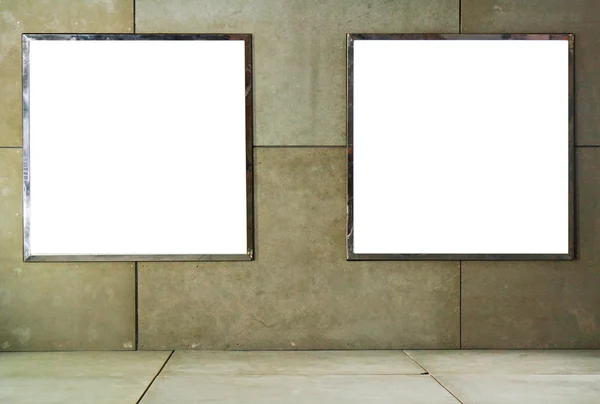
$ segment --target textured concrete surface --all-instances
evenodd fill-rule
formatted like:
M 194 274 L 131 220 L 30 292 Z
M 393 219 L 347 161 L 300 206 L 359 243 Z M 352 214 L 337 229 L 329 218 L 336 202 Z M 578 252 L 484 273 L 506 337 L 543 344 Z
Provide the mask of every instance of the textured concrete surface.
M 139 333 L 140 349 L 318 349 L 457 348 L 459 340 L 458 262 L 347 262 L 345 255 L 345 148 L 262 148 L 256 150 L 255 175 L 257 255 L 254 262 L 139 263 Z
M 550 350 L 540 351 L 464 351 L 406 351 L 409 355 L 432 375 L 463 404 L 499 404 L 516 403 L 539 404 L 591 404 L 600 402 L 600 351 L 567 350 L 559 351 Z
M 188 402 L 199 403 L 243 402 L 252 403 L 371 403 L 459 403 L 429 376 L 420 374 L 424 371 L 402 351 L 359 351 L 275 352 L 210 352 L 176 351 L 142 400 L 143 404 Z
M 345 145 L 345 34 L 351 32 L 458 32 L 458 0 L 350 0 L 306 0 L 302 1 L 240 0 L 136 0 L 136 32 L 248 32 L 254 35 L 255 113 L 255 145 Z
M 140 263 L 140 337 L 142 349 L 179 347 L 200 349 L 413 348 L 454 348 L 459 346 L 459 289 L 456 262 L 346 262 L 344 248 L 345 166 L 343 149 L 257 150 L 257 261 L 249 263 Z M 139 0 L 135 3 L 138 32 L 253 32 L 255 41 L 256 143 L 268 145 L 340 145 L 345 143 L 345 32 L 458 32 L 458 0 L 433 0 L 294 2 L 249 1 Z M 600 252 L 598 248 L 600 151 L 587 148 L 578 150 L 578 208 L 579 260 L 572 262 L 462 262 L 462 346 L 466 348 L 600 348 Z M 131 263 L 23 264 L 21 246 L 21 151 L 17 149 L 0 149 L 0 350 L 131 349 L 135 346 L 135 279 Z M 576 33 L 577 143 L 599 146 L 600 75 L 597 70 L 600 45 L 600 2 L 578 0 L 521 1 L 517 0 L 462 0 L 462 32 L 571 32 Z M 133 6 L 132 0 L 0 0 L 0 147 L 21 145 L 20 32 L 132 32 Z
M 47 353 L 0 353 L 0 403 L 24 404 L 101 403 L 118 403 L 129 404 L 137 402 L 154 377 L 159 371 L 169 356 L 171 352 L 71 352 L 67 353 L 57 352 Z
M 97 33 L 128 33 L 133 31 L 133 0 L 1 0 L 0 5 L 0 146 L 13 146 L 22 144 L 22 126 L 21 103 L 22 96 L 21 79 L 21 33 Z
M 600 172 L 600 148 L 578 148 L 577 153 L 577 217 L 578 259 L 570 262 L 462 262 L 462 348 L 516 349 L 523 348 L 600 348 L 600 255 Z
M 135 276 L 134 263 L 24 263 L 22 248 L 22 150 L 14 149 L 0 149 L 0 351 L 45 350 L 72 350 L 77 349 L 100 350 L 135 349 Z
M 466 375 L 443 374 L 435 376 L 441 384 L 465 404 L 511 404 L 515 403 L 540 404 L 594 404 L 600 402 L 600 375 L 488 375 L 476 375 L 472 374 Z
M 209 375 L 347 375 L 352 374 L 375 375 L 420 375 L 425 371 L 402 351 L 271 351 L 188 351 L 175 351 L 168 363 L 168 374 Z
M 350 404 L 365 403 L 390 404 L 394 403 L 413 404 L 459 404 L 457 400 L 434 380 L 428 376 L 402 375 L 385 375 L 369 376 L 362 375 L 284 376 L 277 375 L 259 376 L 188 376 L 184 375 L 170 376 L 165 373 L 156 380 L 142 400 L 142 404 L 211 403 L 279 403 L 312 404 L 346 403 Z
M 600 351 L 596 350 L 529 350 L 525 351 L 461 350 L 446 351 L 442 350 L 431 351 L 421 350 L 413 350 L 405 352 L 430 373 L 435 375 L 443 373 L 478 374 L 596 374 L 600 374 Z
M 594 404 L 600 402 L 600 351 L 436 351 L 407 351 L 414 359 L 399 351 L 238 352 L 192 351 L 160 352 L 136 352 L 0 353 L 0 402 L 15 404 L 80 402 L 91 403 L 136 403 L 148 387 L 140 402 L 144 404 L 189 403 L 369 403 L 450 404 L 507 403 Z M 428 368 L 431 374 L 423 374 L 422 366 Z
M 537 1 L 515 0 L 462 0 L 461 6 L 462 14 L 462 33 L 572 33 L 576 34 L 575 45 L 576 132 L 576 143 L 580 145 L 600 145 L 600 134 L 597 129 L 600 125 L 600 74 L 597 67 L 600 63 L 600 2 L 584 0 L 549 0 Z

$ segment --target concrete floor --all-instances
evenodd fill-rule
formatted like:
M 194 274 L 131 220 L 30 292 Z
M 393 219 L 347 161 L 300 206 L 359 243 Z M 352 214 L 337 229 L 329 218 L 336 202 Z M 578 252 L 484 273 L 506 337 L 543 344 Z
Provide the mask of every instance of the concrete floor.
M 252 352 L 181 351 L 145 352 L 74 352 L 0 353 L 0 403 L 141 403 L 146 404 L 173 403 L 364 403 L 493 404 L 497 403 L 600 404 L 600 351 L 580 351 L 340 351 Z

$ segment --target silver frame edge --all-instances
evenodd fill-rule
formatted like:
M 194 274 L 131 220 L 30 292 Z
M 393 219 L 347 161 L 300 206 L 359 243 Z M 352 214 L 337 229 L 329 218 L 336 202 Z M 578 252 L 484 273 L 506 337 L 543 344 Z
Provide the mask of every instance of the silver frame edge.
M 22 106 L 23 140 L 23 199 L 22 203 L 23 227 L 23 261 L 28 262 L 93 262 L 116 261 L 138 261 L 142 262 L 163 261 L 187 261 L 191 262 L 208 261 L 254 261 L 255 239 L 254 235 L 253 166 L 253 150 L 254 116 L 253 103 L 254 92 L 253 79 L 253 57 L 252 34 L 123 34 L 49 34 L 23 33 L 21 37 L 22 41 Z M 246 196 L 247 218 L 247 254 L 238 254 L 140 255 L 32 255 L 30 241 L 31 212 L 30 181 L 30 52 L 29 43 L 34 40 L 243 40 L 245 45 L 245 72 L 246 152 Z

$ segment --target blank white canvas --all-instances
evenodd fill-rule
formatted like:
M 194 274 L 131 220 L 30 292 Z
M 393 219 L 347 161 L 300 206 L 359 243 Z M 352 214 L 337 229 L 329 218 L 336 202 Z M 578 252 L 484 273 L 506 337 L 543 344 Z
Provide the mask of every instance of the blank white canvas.
M 30 40 L 30 246 L 32 255 L 78 255 L 247 254 L 246 171 L 245 77 L 244 41 L 240 40 L 118 40 L 46 40 Z
M 568 40 L 354 40 L 353 157 L 354 173 L 353 253 L 362 254 L 567 254 L 569 226 L 568 85 Z

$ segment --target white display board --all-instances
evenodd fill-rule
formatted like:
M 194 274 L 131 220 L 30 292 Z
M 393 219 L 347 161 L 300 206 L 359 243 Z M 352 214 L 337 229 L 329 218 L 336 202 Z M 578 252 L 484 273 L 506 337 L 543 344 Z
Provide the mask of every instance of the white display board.
M 251 35 L 27 35 L 23 36 L 24 100 L 24 252 L 26 260 L 247 260 L 253 255 L 252 214 L 252 90 Z
M 573 39 L 571 35 L 373 35 L 349 34 L 348 39 L 348 148 L 349 154 L 348 214 L 348 259 L 572 259 L 574 254 L 573 237 L 573 188 L 572 71 L 571 58 Z

